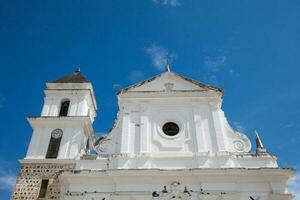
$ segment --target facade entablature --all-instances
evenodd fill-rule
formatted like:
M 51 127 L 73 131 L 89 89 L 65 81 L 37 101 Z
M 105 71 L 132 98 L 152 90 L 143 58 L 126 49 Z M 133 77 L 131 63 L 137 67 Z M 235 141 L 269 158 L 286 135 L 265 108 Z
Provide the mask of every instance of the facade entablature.
M 99 197 L 109 194 L 107 198 L 115 197 L 118 199 L 130 199 L 133 190 L 135 193 L 135 199 L 151 199 L 151 195 L 153 191 L 160 191 L 164 188 L 165 194 L 177 191 L 173 194 L 184 194 L 185 188 L 189 188 L 190 199 L 211 199 L 215 200 L 220 199 L 249 199 L 249 196 L 263 196 L 263 199 L 274 199 L 268 197 L 282 197 L 280 199 L 289 199 L 293 196 L 287 192 L 285 187 L 287 180 L 293 175 L 293 170 L 289 169 L 249 169 L 245 168 L 233 169 L 226 168 L 222 169 L 191 169 L 187 170 L 183 169 L 165 170 L 154 169 L 108 170 L 75 170 L 75 173 L 69 172 L 65 172 L 61 174 L 60 181 L 69 189 L 62 192 L 65 197 L 72 199 L 72 196 L 78 197 L 92 194 L 93 195 Z M 132 188 L 130 193 L 127 188 Z
M 213 109 L 217 108 L 221 108 L 221 102 L 217 102 L 213 100 L 212 101 L 197 99 L 199 100 L 193 100 L 186 98 L 188 99 L 153 99 L 149 100 L 137 99 L 125 99 L 124 101 L 120 102 L 119 107 L 121 111 L 124 110 L 130 110 L 145 109 L 150 110 L 154 109 L 154 110 L 159 107 L 167 109 L 172 109 L 172 106 L 174 109 L 179 108 L 193 108 L 197 109 L 197 107 L 207 107 Z
M 116 169 L 151 169 L 155 168 L 160 169 L 179 169 L 202 168 L 206 169 L 213 168 L 247 168 L 251 169 L 264 168 L 278 168 L 276 156 L 266 155 L 261 155 L 259 156 L 252 153 L 246 153 L 242 156 L 228 152 L 224 152 L 221 154 L 214 154 L 210 152 L 202 153 L 179 153 L 175 154 L 170 152 L 169 153 L 133 154 L 113 154 L 109 156 L 101 156 L 101 155 L 90 157 L 84 157 L 80 160 L 77 161 L 76 168 L 79 169 L 91 169 L 95 170 Z
M 89 129 L 93 130 L 92 126 L 92 122 L 89 116 L 67 116 L 69 117 L 62 116 L 58 117 L 46 116 L 41 116 L 35 117 L 31 116 L 33 117 L 28 117 L 27 119 L 32 128 L 43 127 L 52 127 L 63 126 L 68 127 L 70 126 L 75 127 L 84 126 L 89 127 Z
M 118 95 L 119 98 L 165 98 L 190 98 L 188 97 L 197 98 L 216 98 L 221 99 L 222 97 L 223 96 L 219 93 L 218 93 L 211 91 L 203 90 L 179 91 L 177 90 L 175 91 L 168 92 L 164 91 L 130 91 Z

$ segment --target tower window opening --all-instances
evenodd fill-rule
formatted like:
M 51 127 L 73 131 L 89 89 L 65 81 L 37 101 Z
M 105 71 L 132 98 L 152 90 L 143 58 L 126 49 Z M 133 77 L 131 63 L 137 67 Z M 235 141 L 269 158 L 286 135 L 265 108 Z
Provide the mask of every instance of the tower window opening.
M 61 106 L 59 116 L 67 116 L 68 114 L 68 113 L 70 102 L 69 100 L 65 100 L 67 101 L 63 101 L 61 104 Z
M 62 133 L 63 133 L 61 129 L 56 129 L 52 131 L 50 141 L 48 146 L 47 155 L 46 153 L 46 158 L 57 158 L 59 151 L 62 135 Z
M 40 186 L 39 196 L 37 197 L 41 198 L 45 198 L 46 196 L 48 185 L 49 180 L 48 179 L 44 179 L 43 181 L 42 179 L 41 188 Z

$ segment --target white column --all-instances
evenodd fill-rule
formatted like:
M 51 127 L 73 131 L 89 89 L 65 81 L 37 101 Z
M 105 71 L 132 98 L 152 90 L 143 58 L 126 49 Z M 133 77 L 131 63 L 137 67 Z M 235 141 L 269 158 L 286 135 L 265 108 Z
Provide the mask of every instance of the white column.
M 79 115 L 77 113 L 79 109 L 79 99 L 77 98 L 70 98 L 70 103 L 68 112 L 68 116 L 75 116 Z
M 143 113 L 141 114 L 141 118 L 140 123 L 141 121 L 140 134 L 140 153 L 149 153 L 150 149 L 149 148 L 150 144 L 150 140 L 149 121 L 147 114 L 146 108 L 143 109 L 145 109 Z
M 49 116 L 50 106 L 49 100 L 50 101 L 49 99 L 45 97 L 44 100 L 44 104 L 42 109 L 41 116 Z
M 210 144 L 210 139 L 207 141 L 202 130 L 202 125 L 201 121 L 200 108 L 199 106 L 194 106 L 193 109 L 193 118 L 194 124 L 193 122 L 195 132 L 196 144 L 196 149 L 195 147 L 196 152 L 203 152 L 208 151 L 207 144 L 208 141 L 209 141 Z
M 132 111 L 132 119 L 131 117 L 132 125 L 132 130 L 130 134 L 130 142 L 129 142 L 131 149 L 130 153 L 136 153 L 140 152 L 140 137 L 141 123 L 140 108 L 138 109 L 134 109 L 136 110 Z
M 221 107 L 220 109 L 221 104 L 218 102 L 210 102 L 210 106 L 212 118 L 212 121 L 216 138 L 216 140 L 218 148 L 218 152 L 226 151 L 225 144 L 225 139 L 226 139 L 224 134 L 224 130 L 221 117 L 220 115 Z
M 129 140 L 130 126 L 130 110 L 125 108 L 124 107 L 124 111 L 122 123 L 121 142 L 121 153 L 129 153 Z
M 202 131 L 203 131 L 206 144 L 209 151 L 215 153 L 218 151 L 218 147 L 215 128 L 213 123 L 213 119 L 211 111 L 209 107 L 209 105 L 205 104 L 206 105 L 201 105 L 201 113 Z

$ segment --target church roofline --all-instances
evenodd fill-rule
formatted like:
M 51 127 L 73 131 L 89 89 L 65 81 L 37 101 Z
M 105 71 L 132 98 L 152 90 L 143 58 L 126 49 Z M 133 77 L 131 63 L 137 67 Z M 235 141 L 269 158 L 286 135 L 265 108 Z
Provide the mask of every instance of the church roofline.
M 80 70 L 76 70 L 72 75 L 65 76 L 61 78 L 48 82 L 50 83 L 90 83 L 90 81 L 85 78 L 81 73 Z
M 295 172 L 295 168 L 284 168 L 280 167 L 276 168 L 266 167 L 251 168 L 242 167 L 238 168 L 199 168 L 177 169 L 172 169 L 150 168 L 152 169 L 146 168 L 142 168 L 138 169 L 134 168 L 126 169 L 110 169 L 88 170 L 76 170 L 76 173 L 72 172 L 63 172 L 62 177 L 86 176 L 89 174 L 92 176 L 115 176 L 124 175 L 124 171 L 126 171 L 128 176 L 137 176 L 146 175 L 167 176 L 180 173 L 181 176 L 184 173 L 188 172 L 194 176 L 197 175 L 219 175 L 232 176 L 233 174 L 240 175 L 252 175 L 257 173 L 257 171 L 261 172 L 260 176 L 261 175 L 286 175 L 289 179 Z M 108 173 L 98 173 L 104 171 Z
M 216 87 L 214 87 L 192 79 L 176 73 L 174 72 L 169 71 L 165 71 L 165 72 L 159 74 L 143 81 L 142 81 L 130 86 L 123 89 L 118 92 L 117 95 L 122 94 L 127 92 L 131 89 L 133 89 L 141 86 L 145 84 L 153 81 L 165 74 L 168 73 L 170 73 L 180 78 L 185 80 L 186 81 L 190 82 L 200 87 L 202 87 L 222 93 L 222 97 L 224 94 L 224 93 L 223 89 Z

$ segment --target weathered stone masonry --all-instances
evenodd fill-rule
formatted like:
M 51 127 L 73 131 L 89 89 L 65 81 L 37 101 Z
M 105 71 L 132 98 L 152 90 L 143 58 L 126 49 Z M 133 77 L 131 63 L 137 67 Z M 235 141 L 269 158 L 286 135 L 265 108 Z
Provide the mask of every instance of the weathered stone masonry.
M 15 187 L 10 200 L 34 200 L 38 199 L 41 183 L 43 179 L 48 179 L 49 183 L 47 189 L 46 198 L 42 198 L 46 200 L 55 199 L 59 199 L 60 193 L 59 181 L 58 176 L 64 171 L 70 171 L 74 169 L 75 165 L 73 164 L 69 164 L 39 163 L 31 164 L 25 163 L 27 164 L 21 164 L 20 172 L 17 178 Z

